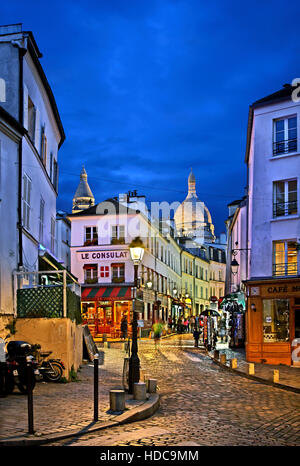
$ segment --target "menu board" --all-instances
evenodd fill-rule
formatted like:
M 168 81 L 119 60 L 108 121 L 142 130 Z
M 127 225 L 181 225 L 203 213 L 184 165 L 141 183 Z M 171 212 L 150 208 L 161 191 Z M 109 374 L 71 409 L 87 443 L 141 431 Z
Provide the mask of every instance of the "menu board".
M 87 325 L 84 325 L 83 328 L 83 342 L 87 351 L 88 356 L 90 361 L 93 361 L 94 359 L 94 355 L 98 353 L 98 350 L 96 345 L 93 339 L 89 329 Z

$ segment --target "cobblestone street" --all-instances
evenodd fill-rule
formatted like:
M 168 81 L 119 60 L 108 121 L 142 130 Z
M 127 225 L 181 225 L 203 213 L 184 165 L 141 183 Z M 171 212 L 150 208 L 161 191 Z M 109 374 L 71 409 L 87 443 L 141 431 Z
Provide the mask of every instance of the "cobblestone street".
M 108 446 L 144 445 L 149 446 L 206 445 L 222 446 L 226 445 L 289 446 L 300 445 L 300 399 L 299 394 L 282 390 L 240 377 L 217 366 L 204 353 L 201 349 L 194 349 L 189 334 L 162 340 L 159 349 L 155 351 L 153 341 L 144 341 L 139 344 L 139 354 L 143 371 L 152 377 L 157 378 L 161 402 L 160 408 L 152 418 L 124 426 L 114 427 L 106 431 L 55 443 L 55 445 Z

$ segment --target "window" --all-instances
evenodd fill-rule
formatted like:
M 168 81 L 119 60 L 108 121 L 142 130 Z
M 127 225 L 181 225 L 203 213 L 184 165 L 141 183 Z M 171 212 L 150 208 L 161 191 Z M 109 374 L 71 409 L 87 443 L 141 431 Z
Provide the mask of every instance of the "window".
M 55 231 L 56 221 L 54 217 L 51 217 L 51 229 L 50 233 L 51 239 L 51 252 L 55 254 Z
M 85 227 L 85 234 L 84 245 L 86 246 L 97 245 L 98 243 L 98 238 L 97 227 Z
M 297 275 L 297 252 L 296 245 L 295 241 L 280 241 L 276 242 L 273 242 L 273 276 L 280 276 Z
M 274 131 L 273 154 L 274 156 L 278 155 L 297 151 L 297 117 L 295 116 L 274 121 Z
M 290 215 L 297 214 L 297 179 L 292 180 L 284 181 L 278 181 L 273 183 L 273 217 L 284 216 Z
M 56 161 L 57 160 L 54 160 L 53 167 L 53 185 L 57 193 L 58 189 L 58 165 Z
M 42 243 L 43 243 L 44 231 L 44 209 L 45 203 L 42 197 L 41 196 L 40 203 L 40 208 L 39 225 L 39 242 Z
M 52 181 L 53 171 L 53 152 L 50 152 L 50 158 L 49 165 L 50 163 L 49 172 L 49 176 L 52 183 L 53 179 Z
M 27 229 L 28 231 L 30 228 L 30 214 L 31 206 L 30 208 L 31 196 L 31 184 L 32 184 L 31 180 L 26 173 L 23 176 L 23 227 Z
M 28 134 L 32 142 L 34 142 L 35 138 L 35 134 L 36 114 L 36 109 L 30 97 L 28 95 Z
M 289 300 L 285 299 L 263 299 L 263 332 L 264 342 L 270 342 L 289 341 Z
M 44 165 L 46 168 L 47 158 L 47 139 L 45 133 L 45 126 L 42 127 L 41 136 L 41 150 L 40 155 Z
M 109 278 L 110 275 L 109 270 L 109 266 L 100 266 L 100 278 Z
M 111 244 L 125 244 L 125 226 L 123 225 L 113 225 L 111 229 Z
M 123 263 L 113 263 L 115 264 L 111 264 L 112 272 L 112 282 L 119 283 L 124 282 L 125 280 L 125 264 Z
M 84 267 L 84 282 L 89 284 L 96 283 L 98 282 L 97 273 L 97 264 L 85 264 Z

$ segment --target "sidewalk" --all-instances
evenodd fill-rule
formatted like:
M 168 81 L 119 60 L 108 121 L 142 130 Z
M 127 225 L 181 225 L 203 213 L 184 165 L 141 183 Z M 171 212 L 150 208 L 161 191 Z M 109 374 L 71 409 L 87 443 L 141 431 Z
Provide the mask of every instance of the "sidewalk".
M 244 348 L 228 348 L 226 344 L 217 343 L 216 349 L 219 351 L 219 354 L 226 354 L 226 368 L 242 376 L 264 383 L 270 384 L 276 387 L 300 393 L 300 367 L 296 367 L 283 365 L 273 365 L 258 363 L 254 363 L 255 372 L 254 376 L 248 375 L 248 367 L 249 363 L 246 361 Z M 279 383 L 273 383 L 273 370 L 279 370 Z M 237 358 L 237 369 L 230 369 L 230 359 L 234 358 Z M 214 358 L 214 351 L 207 353 L 214 361 L 216 363 L 223 367 L 225 366 L 215 359 Z
M 66 383 L 52 383 L 38 382 L 33 392 L 34 427 L 35 435 L 28 435 L 28 428 L 27 396 L 20 393 L 16 387 L 12 395 L 0 399 L 0 410 L 1 414 L 0 427 L 0 445 L 14 445 L 43 444 L 56 440 L 110 427 L 116 425 L 143 419 L 152 415 L 159 408 L 159 396 L 155 394 L 148 395 L 148 400 L 144 401 L 133 400 L 133 396 L 126 394 L 126 408 L 123 414 L 113 414 L 109 412 L 109 391 L 113 389 L 122 389 L 123 358 L 127 355 L 121 348 L 104 348 L 104 365 L 99 365 L 99 420 L 94 423 L 94 363 L 86 361 L 78 372 L 78 381 Z

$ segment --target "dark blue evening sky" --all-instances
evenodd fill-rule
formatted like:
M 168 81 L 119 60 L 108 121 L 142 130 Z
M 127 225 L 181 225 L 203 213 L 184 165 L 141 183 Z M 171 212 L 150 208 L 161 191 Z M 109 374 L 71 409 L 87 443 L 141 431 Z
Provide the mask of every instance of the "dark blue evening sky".
M 198 197 L 208 205 L 217 233 L 225 230 L 224 222 L 228 211 L 227 204 L 243 195 L 246 182 L 246 166 L 244 162 L 248 109 L 252 102 L 279 89 L 300 75 L 299 46 L 299 2 L 264 1 L 140 0 L 115 0 L 79 1 L 53 0 L 49 2 L 12 0 L 0 4 L 0 24 L 23 22 L 23 30 L 31 30 L 43 55 L 41 61 L 56 99 L 66 134 L 66 140 L 59 153 L 60 174 L 58 208 L 71 211 L 72 198 L 77 187 L 82 164 L 86 167 L 91 187 L 97 202 L 126 191 L 136 189 L 150 201 L 182 201 L 185 197 L 190 166 L 196 175 Z

